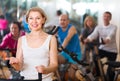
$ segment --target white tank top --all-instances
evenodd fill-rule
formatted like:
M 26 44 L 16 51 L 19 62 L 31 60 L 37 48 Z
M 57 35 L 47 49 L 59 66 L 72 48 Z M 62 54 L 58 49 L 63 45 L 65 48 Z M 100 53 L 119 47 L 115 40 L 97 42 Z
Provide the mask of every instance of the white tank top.
M 38 73 L 35 67 L 41 65 L 48 66 L 49 64 L 49 47 L 50 41 L 52 37 L 52 35 L 49 35 L 43 44 L 43 45 L 38 48 L 33 48 L 29 47 L 27 43 L 26 36 L 23 36 L 22 39 L 22 44 L 23 56 L 23 60 L 24 64 L 23 62 L 23 68 L 21 72 L 20 71 L 21 76 L 24 76 L 26 80 L 27 79 L 38 79 Z M 52 75 L 52 73 L 48 74 L 42 74 L 42 78 L 44 79 L 44 78 L 47 80 L 41 80 L 44 81 L 53 81 L 51 80 L 50 80 Z M 49 78 L 48 80 L 46 79 Z

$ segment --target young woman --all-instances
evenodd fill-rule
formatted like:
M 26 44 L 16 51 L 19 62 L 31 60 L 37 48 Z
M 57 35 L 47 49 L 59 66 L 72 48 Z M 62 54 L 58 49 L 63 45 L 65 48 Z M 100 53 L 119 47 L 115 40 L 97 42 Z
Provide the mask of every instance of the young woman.
M 1 43 L 0 44 L 0 49 L 7 49 L 11 50 L 12 54 L 12 56 L 16 56 L 16 52 L 18 40 L 19 37 L 25 35 L 25 32 L 21 31 L 21 27 L 19 22 L 15 21 L 13 21 L 12 23 L 11 21 L 10 28 L 10 32 L 4 36 Z
M 28 24 L 31 31 L 30 33 L 20 38 L 19 39 L 18 43 L 16 59 L 15 57 L 8 58 L 10 59 L 10 63 L 16 70 L 20 70 L 20 73 L 22 77 L 23 75 L 25 79 L 38 79 L 38 73 L 42 73 L 42 81 L 52 81 L 52 72 L 53 72 L 57 69 L 58 65 L 57 54 L 57 44 L 56 37 L 48 34 L 43 31 L 43 27 L 46 21 L 46 16 L 44 12 L 41 8 L 37 7 L 32 7 L 26 14 L 26 20 Z

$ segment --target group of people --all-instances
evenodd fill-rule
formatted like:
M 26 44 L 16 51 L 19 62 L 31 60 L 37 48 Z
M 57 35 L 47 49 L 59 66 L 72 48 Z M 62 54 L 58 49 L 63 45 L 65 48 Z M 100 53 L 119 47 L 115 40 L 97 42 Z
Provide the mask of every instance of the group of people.
M 82 32 L 85 32 L 81 35 L 81 39 L 83 39 L 83 41 L 86 45 L 85 44 L 85 49 L 88 50 L 92 49 L 93 51 L 93 47 L 91 47 L 91 45 L 87 42 L 91 42 L 99 40 L 98 42 L 101 44 L 98 45 L 98 49 L 99 57 L 101 58 L 106 57 L 108 61 L 116 61 L 117 56 L 117 52 L 116 39 L 116 33 L 117 27 L 114 25 L 110 23 L 110 21 L 112 18 L 112 14 L 109 12 L 107 11 L 103 13 L 103 23 L 105 24 L 98 26 L 100 25 L 96 26 L 95 27 L 94 25 L 91 29 L 89 25 L 87 25 L 84 31 Z M 108 81 L 113 81 L 114 79 L 115 73 L 112 69 L 112 67 L 108 66 L 106 75 L 108 76 L 107 79 L 108 77 Z M 94 61 L 96 66 L 97 76 L 100 76 L 100 73 L 97 61 L 94 57 Z M 92 29 L 93 28 L 94 30 L 93 32 Z M 89 21 L 90 20 L 86 21 L 89 22 Z M 92 31 L 92 33 L 90 33 L 91 31 Z M 87 34 L 84 34 L 85 33 Z
M 64 63 L 68 62 L 72 64 L 77 64 L 77 62 L 70 57 L 66 52 L 61 49 L 61 51 L 58 55 L 57 44 L 57 40 L 59 41 L 63 49 L 67 49 L 68 51 L 72 52 L 77 55 L 77 60 L 82 60 L 84 54 L 86 53 L 82 54 L 80 42 L 84 43 L 85 45 L 85 51 L 88 50 L 93 49 L 93 46 L 89 43 L 97 39 L 96 41 L 97 41 L 102 38 L 103 38 L 104 44 L 99 45 L 99 54 L 102 59 L 102 57 L 106 57 L 109 59 L 107 60 L 115 61 L 117 56 L 117 49 L 115 37 L 116 29 L 117 29 L 115 25 L 109 23 L 113 15 L 109 12 L 104 12 L 103 17 L 104 25 L 98 26 L 94 23 L 93 18 L 90 16 L 86 17 L 85 22 L 84 24 L 85 28 L 82 34 L 79 36 L 76 29 L 74 25 L 70 24 L 70 20 L 68 15 L 66 14 L 61 14 L 59 17 L 59 28 L 57 33 L 58 39 L 56 37 L 56 35 L 51 35 L 46 33 L 43 29 L 47 19 L 46 15 L 42 9 L 38 7 L 33 7 L 28 10 L 26 14 L 26 21 L 28 24 L 30 31 L 30 33 L 26 34 L 24 34 L 20 32 L 20 28 L 17 22 L 13 22 L 10 26 L 10 31 L 12 31 L 3 38 L 3 42 L 0 45 L 0 49 L 1 47 L 5 48 L 7 47 L 13 49 L 17 48 L 17 50 L 13 56 L 14 57 L 7 58 L 5 59 L 10 61 L 11 66 L 15 68 L 16 70 L 20 71 L 21 76 L 24 76 L 24 79 L 38 79 L 38 73 L 42 73 L 42 81 L 52 81 L 52 76 L 54 72 L 58 69 L 58 65 Z M 111 72 L 111 67 L 108 67 L 108 71 L 107 72 L 109 76 L 110 80 L 108 81 L 113 81 L 114 76 L 114 72 Z M 70 74 L 69 72 L 71 81 L 75 81 L 75 74 Z M 96 67 L 99 68 L 97 64 L 96 62 Z M 99 70 L 97 71 L 98 75 L 99 75 Z M 86 55 L 85 57 L 84 55 L 84 61 L 85 59 Z

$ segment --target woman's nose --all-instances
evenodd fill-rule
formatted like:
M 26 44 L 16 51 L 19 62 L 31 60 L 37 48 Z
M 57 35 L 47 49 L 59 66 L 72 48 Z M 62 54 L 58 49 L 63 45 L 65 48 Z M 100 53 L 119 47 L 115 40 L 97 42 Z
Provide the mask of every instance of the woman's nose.
M 37 21 L 37 19 L 34 18 L 33 21 L 35 24 Z

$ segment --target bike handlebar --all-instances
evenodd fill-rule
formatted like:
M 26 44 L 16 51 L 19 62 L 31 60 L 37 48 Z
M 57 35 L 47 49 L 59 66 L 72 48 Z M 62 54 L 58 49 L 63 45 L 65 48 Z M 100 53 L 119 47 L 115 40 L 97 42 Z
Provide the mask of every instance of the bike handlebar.
M 56 34 L 57 30 L 58 32 L 59 27 L 55 26 L 53 26 L 53 28 L 49 31 L 47 33 L 52 35 Z
M 86 42 L 86 44 L 90 44 L 89 43 L 93 45 L 102 45 L 106 44 L 103 39 L 104 38 L 99 39 L 102 41 L 100 42 L 93 41 L 91 42 Z
M 5 51 L 3 50 L 11 51 L 15 51 L 17 49 L 13 49 L 5 48 L 0 48 L 0 51 Z
M 42 81 L 42 73 L 38 73 L 38 77 L 39 81 Z M 24 80 L 24 76 L 22 76 L 18 79 L 20 79 Z M 30 80 L 28 81 L 32 81 L 34 80 Z M 36 81 L 36 80 L 35 79 L 35 81 Z
M 69 51 L 61 46 L 62 50 L 71 56 L 71 58 L 79 64 L 83 66 L 88 66 L 89 64 L 79 60 L 78 61 L 77 54 L 74 53 Z
M 40 81 L 42 81 L 42 73 L 38 73 L 38 77 Z

